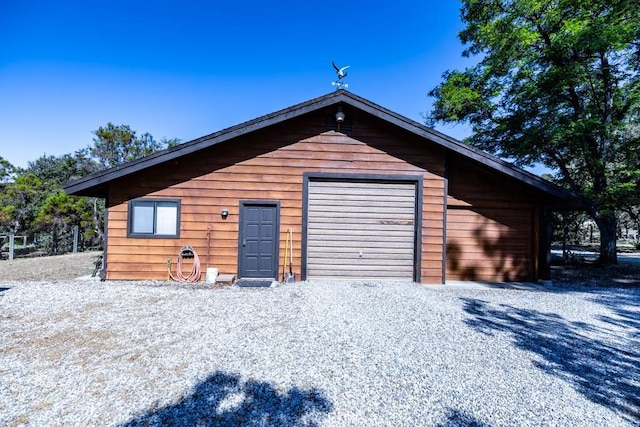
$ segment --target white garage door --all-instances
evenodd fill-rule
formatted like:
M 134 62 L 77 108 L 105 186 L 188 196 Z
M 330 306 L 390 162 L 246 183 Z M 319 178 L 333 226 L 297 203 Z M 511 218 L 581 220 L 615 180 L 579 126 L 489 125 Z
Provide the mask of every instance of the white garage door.
M 312 279 L 375 279 L 414 280 L 414 253 L 416 198 L 416 186 L 412 183 L 309 181 L 308 198 L 307 257 L 307 278 Z

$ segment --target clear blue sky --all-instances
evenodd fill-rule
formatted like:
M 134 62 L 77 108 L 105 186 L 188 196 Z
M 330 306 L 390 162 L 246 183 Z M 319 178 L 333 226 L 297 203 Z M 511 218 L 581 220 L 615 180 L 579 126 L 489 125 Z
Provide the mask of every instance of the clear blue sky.
M 43 155 L 63 155 L 91 145 L 94 130 L 107 123 L 127 124 L 140 133 L 149 132 L 157 139 L 174 137 L 187 141 L 330 92 L 335 75 L 331 62 L 351 66 L 347 80 L 350 91 L 419 122 L 431 106 L 427 92 L 438 84 L 445 69 L 463 68 L 466 60 L 461 57 L 459 2 L 452 0 L 435 2 L 404 0 L 378 2 L 354 0 L 328 2 L 282 1 L 138 1 L 0 0 L 0 155 L 18 167 Z M 445 133 L 461 139 L 467 132 L 464 126 L 438 128 Z

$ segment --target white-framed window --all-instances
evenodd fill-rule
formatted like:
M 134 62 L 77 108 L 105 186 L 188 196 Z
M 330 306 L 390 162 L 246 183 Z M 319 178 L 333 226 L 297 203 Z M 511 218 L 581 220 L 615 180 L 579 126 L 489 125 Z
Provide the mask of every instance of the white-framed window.
M 175 199 L 144 199 L 129 200 L 128 217 L 128 237 L 152 237 L 175 238 L 179 237 L 180 227 L 180 201 Z

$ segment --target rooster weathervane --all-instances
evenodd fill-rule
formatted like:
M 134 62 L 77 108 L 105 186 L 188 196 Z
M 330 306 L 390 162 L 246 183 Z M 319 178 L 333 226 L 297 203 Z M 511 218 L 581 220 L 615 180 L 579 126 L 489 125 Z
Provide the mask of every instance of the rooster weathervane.
M 337 74 L 337 81 L 332 82 L 332 86 L 337 86 L 337 89 L 348 88 L 348 84 L 344 83 L 343 79 L 348 76 L 346 70 L 351 67 L 349 66 L 339 67 L 334 63 L 336 62 L 332 61 L 332 64 Z

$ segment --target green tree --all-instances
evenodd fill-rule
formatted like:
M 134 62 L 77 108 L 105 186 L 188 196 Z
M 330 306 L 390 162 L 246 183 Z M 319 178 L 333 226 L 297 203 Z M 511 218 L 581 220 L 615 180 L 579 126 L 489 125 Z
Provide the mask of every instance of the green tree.
M 16 168 L 8 161 L 1 156 L 0 157 L 0 188 L 12 178 L 16 171 Z
M 62 186 L 70 181 L 108 167 L 112 167 L 178 144 L 178 139 L 162 139 L 158 142 L 148 133 L 139 136 L 126 125 L 116 126 L 110 123 L 105 127 L 97 129 L 93 145 L 70 154 L 59 156 L 43 156 L 29 163 L 25 169 L 16 168 L 0 156 L 0 231 L 23 232 L 32 236 L 37 232 L 40 236 L 40 241 L 45 242 L 51 252 L 55 254 L 68 250 L 70 246 L 70 230 L 77 225 L 82 231 L 83 242 L 92 246 L 99 246 L 103 240 L 105 202 L 101 199 L 67 196 L 62 190 Z
M 60 240 L 64 236 L 66 241 L 70 241 L 69 234 L 71 227 L 75 225 L 80 227 L 83 225 L 81 220 L 87 210 L 86 198 L 68 196 L 62 189 L 49 195 L 44 201 L 40 207 L 35 217 L 34 222 L 35 227 L 43 228 L 51 233 L 51 246 L 50 250 L 51 254 L 56 255 L 61 252 L 66 252 L 66 250 L 60 251 Z
M 26 171 L 34 174 L 40 178 L 43 182 L 55 192 L 59 189 L 66 183 L 74 179 L 80 178 L 100 169 L 100 165 L 94 160 L 90 158 L 88 150 L 79 150 L 72 154 L 67 154 L 57 157 L 52 155 L 48 156 L 44 155 L 37 159 L 29 162 Z
M 32 200 L 34 210 L 38 216 L 34 225 L 41 233 L 50 234 L 51 240 L 51 251 L 58 254 L 59 241 L 69 229 L 62 225 L 69 223 L 80 226 L 84 240 L 93 246 L 99 246 L 103 240 L 104 210 L 104 200 L 93 198 L 79 198 L 71 200 L 63 200 L 66 204 L 73 205 L 73 209 L 59 209 L 60 212 L 67 212 L 74 215 L 72 221 L 68 218 L 63 221 L 55 215 L 56 211 L 51 210 L 56 207 L 60 208 L 61 200 L 59 194 L 64 184 L 70 181 L 87 175 L 100 169 L 100 164 L 91 158 L 88 149 L 83 149 L 71 154 L 66 154 L 58 157 L 54 156 L 43 156 L 36 160 L 28 163 L 27 171 L 37 176 L 42 181 L 42 188 L 37 197 Z M 51 205 L 54 201 L 58 205 Z
M 96 159 L 103 168 L 107 168 L 114 167 L 127 162 L 135 160 L 166 148 L 172 147 L 181 142 L 177 139 L 163 139 L 156 141 L 151 134 L 147 133 L 138 136 L 136 131 L 132 130 L 128 125 L 115 125 L 110 122 L 104 127 L 100 127 L 94 133 L 96 137 L 93 140 L 93 146 L 89 146 L 89 151 L 92 157 Z
M 0 156 L 0 231 L 7 231 L 15 225 L 14 219 L 13 221 L 15 208 L 12 204 L 14 202 L 13 198 L 9 196 L 7 189 L 14 177 L 17 169 L 8 161 Z
M 17 175 L 13 181 L 5 185 L 4 190 L 0 195 L 0 225 L 12 232 L 17 233 L 23 230 L 28 230 L 35 216 L 35 210 L 33 201 L 43 189 L 42 182 L 37 176 L 32 173 L 24 173 L 24 171 L 18 171 L 19 175 Z
M 640 17 L 637 0 L 462 0 L 461 15 L 466 27 L 458 34 L 465 48 L 463 55 L 469 57 L 478 56 L 480 61 L 468 69 L 445 72 L 442 83 L 429 93 L 435 100 L 429 121 L 468 122 L 472 128 L 471 144 L 522 165 L 541 163 L 558 171 L 558 179 L 588 201 L 588 212 L 598 226 L 601 236 L 600 260 L 604 263 L 617 263 L 615 209 L 622 203 L 637 203 L 640 162 L 638 127 L 640 120 Z

